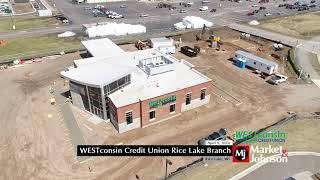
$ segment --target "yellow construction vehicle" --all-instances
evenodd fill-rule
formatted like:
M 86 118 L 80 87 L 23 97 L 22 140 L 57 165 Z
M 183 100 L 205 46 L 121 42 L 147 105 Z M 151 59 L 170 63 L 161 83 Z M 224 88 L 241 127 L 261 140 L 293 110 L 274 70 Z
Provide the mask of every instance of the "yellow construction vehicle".
M 146 43 L 145 43 L 140 40 L 138 40 L 135 44 L 136 48 L 139 50 L 147 49 L 145 48 L 147 47 Z
M 210 41 L 217 42 L 217 43 L 220 42 L 221 39 L 220 36 L 211 35 L 209 38 Z
M 220 50 L 221 40 L 220 36 L 211 35 L 209 38 L 210 44 L 211 42 L 211 47 L 214 48 L 218 48 L 216 49 Z

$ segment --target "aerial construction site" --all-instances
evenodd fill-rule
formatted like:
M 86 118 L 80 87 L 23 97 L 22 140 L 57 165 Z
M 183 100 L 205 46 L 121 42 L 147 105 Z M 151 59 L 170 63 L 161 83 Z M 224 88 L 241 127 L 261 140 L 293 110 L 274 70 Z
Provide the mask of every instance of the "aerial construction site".
M 93 6 L 90 2 L 68 2 L 52 1 L 26 3 L 37 9 L 44 10 L 50 6 L 54 16 L 41 20 L 41 26 L 23 29 L 18 18 L 15 22 L 19 31 L 4 30 L 1 21 L 10 24 L 4 12 L 0 19 L 0 68 L 1 125 L 0 134 L 0 179 L 208 179 L 285 179 L 289 178 L 302 179 L 319 177 L 320 151 L 318 130 L 320 126 L 320 60 L 319 55 L 320 47 L 317 27 L 319 12 L 293 15 L 290 3 L 305 12 L 303 3 L 288 2 L 288 6 L 278 2 L 236 2 L 232 1 L 210 2 L 171 2 L 159 4 L 154 2 L 102 2 Z M 255 151 L 257 146 L 281 148 L 288 159 L 288 163 L 255 162 L 253 157 L 249 163 L 237 163 L 235 154 L 230 155 L 230 162 L 204 161 L 205 156 L 147 155 L 80 155 L 78 146 L 125 147 L 140 146 L 191 147 L 204 148 L 202 142 L 231 142 L 232 148 L 239 146 L 251 148 Z M 236 139 L 235 134 L 241 131 L 260 133 L 267 132 L 280 132 L 286 134 L 284 142 L 273 142 L 245 141 L 254 137 L 248 136 L 243 139 Z M 139 32 L 131 34 L 129 26 L 120 23 L 135 24 L 140 23 Z M 147 8 L 156 7 L 154 12 L 136 12 L 136 6 Z M 101 22 L 106 17 L 113 19 L 99 25 L 90 19 L 94 17 Z M 106 25 L 114 30 L 99 32 L 89 28 L 104 29 Z M 205 20 L 198 24 L 191 21 L 199 16 Z M 161 11 L 174 14 L 161 17 Z M 20 9 L 12 4 L 3 8 Z M 191 18 L 182 18 L 184 13 L 190 14 Z M 257 152 L 251 150 L 252 156 L 259 157 Z M 25 13 L 28 8 L 14 11 Z M 277 8 L 282 15 L 275 17 Z M 235 8 L 235 3 L 244 9 Z M 138 13 L 140 18 L 131 18 Z M 305 169 L 299 169 L 298 165 L 303 165 Z M 234 8 L 232 13 L 226 8 Z M 29 19 L 24 22 L 36 22 Z M 87 34 L 94 33 L 94 38 Z

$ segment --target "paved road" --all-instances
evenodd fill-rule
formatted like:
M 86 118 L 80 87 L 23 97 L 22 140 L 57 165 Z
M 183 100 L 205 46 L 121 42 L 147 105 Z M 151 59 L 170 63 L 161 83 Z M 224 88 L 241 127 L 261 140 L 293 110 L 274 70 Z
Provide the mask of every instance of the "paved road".
M 0 39 L 6 39 L 22 37 L 40 36 L 43 35 L 59 33 L 67 31 L 73 31 L 78 33 L 82 33 L 81 28 L 79 28 L 79 25 L 75 24 L 71 25 L 65 26 L 58 26 L 55 28 L 45 28 L 33 29 L 22 31 L 13 32 L 7 33 L 0 33 Z
M 266 180 L 275 179 L 280 180 L 280 179 L 284 180 L 284 179 L 292 176 L 295 174 L 306 171 L 310 171 L 312 173 L 319 173 L 320 171 L 320 156 L 306 155 L 297 155 L 293 156 L 289 156 L 288 159 L 288 163 L 268 163 L 255 170 L 249 174 L 240 179 L 243 180 Z
M 36 4 L 38 4 L 39 8 L 36 10 L 46 10 L 47 9 L 43 4 L 41 1 L 42 0 L 35 0 Z
M 255 28 L 255 27 L 243 25 L 241 24 L 234 23 L 229 25 L 230 28 L 243 32 L 245 32 L 253 35 L 258 36 L 274 41 L 279 41 L 283 44 L 284 44 L 295 47 L 296 46 L 300 46 L 300 47 L 312 52 L 319 53 L 320 53 L 320 43 L 319 41 L 311 40 L 310 41 L 296 38 L 269 31 Z

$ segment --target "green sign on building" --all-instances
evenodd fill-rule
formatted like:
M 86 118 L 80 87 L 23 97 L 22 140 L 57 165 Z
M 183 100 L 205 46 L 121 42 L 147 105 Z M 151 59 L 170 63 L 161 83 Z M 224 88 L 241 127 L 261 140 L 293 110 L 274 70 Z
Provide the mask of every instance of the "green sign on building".
M 171 96 L 169 97 L 163 98 L 156 100 L 150 102 L 149 104 L 150 108 L 153 108 L 164 105 L 168 103 L 176 101 L 176 96 Z

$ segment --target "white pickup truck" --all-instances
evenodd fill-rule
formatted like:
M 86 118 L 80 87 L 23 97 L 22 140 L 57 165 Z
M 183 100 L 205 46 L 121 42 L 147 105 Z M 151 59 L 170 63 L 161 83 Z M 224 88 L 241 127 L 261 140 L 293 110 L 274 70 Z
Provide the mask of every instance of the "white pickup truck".
M 200 6 L 200 11 L 207 11 L 208 10 L 208 6 L 202 6 L 201 8 Z
M 269 83 L 277 85 L 281 83 L 283 83 L 287 81 L 288 77 L 280 74 L 276 74 L 272 76 L 270 80 L 268 80 Z

